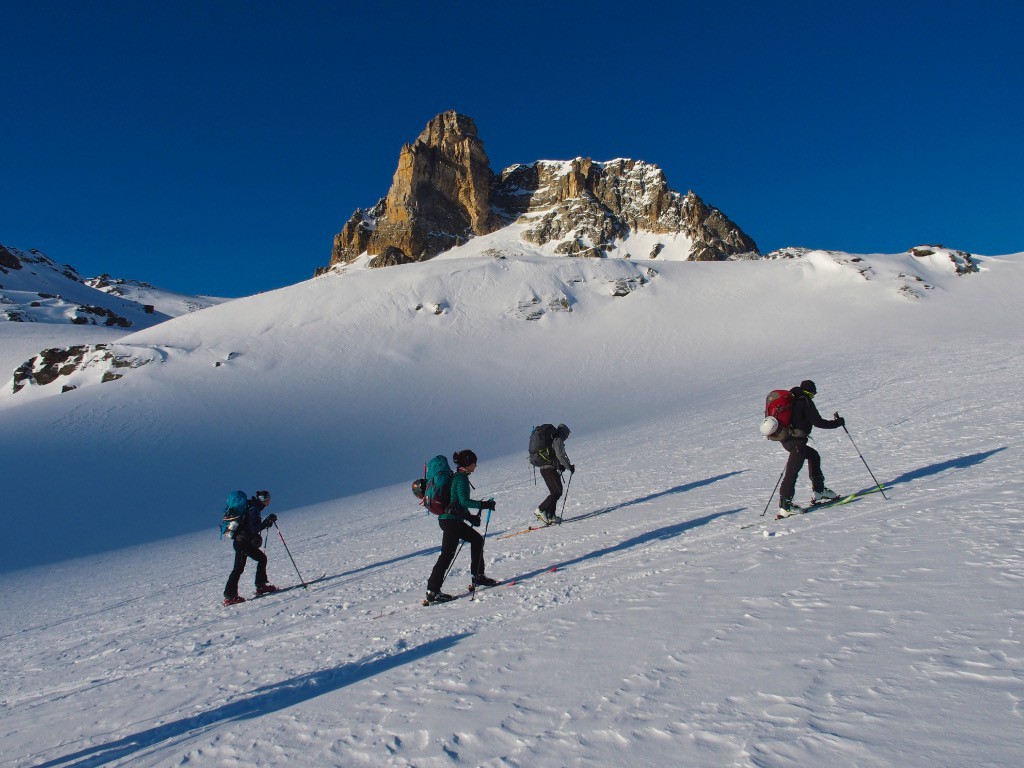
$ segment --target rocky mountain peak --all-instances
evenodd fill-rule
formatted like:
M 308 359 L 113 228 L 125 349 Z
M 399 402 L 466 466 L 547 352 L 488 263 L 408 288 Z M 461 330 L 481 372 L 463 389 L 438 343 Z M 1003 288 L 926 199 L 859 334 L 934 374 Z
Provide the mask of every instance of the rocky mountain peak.
M 331 263 L 347 263 L 364 252 L 376 255 L 375 266 L 428 259 L 477 235 L 487 234 L 505 224 L 491 208 L 490 193 L 493 176 L 487 156 L 472 119 L 449 110 L 431 120 L 415 142 L 402 146 L 389 194 L 370 210 L 358 209 L 335 238 Z
M 569 161 L 543 161 L 514 166 L 494 175 L 472 119 L 450 110 L 432 119 L 414 143 L 403 146 L 389 193 L 372 208 L 357 210 L 335 238 L 330 266 L 348 263 L 364 253 L 371 255 L 371 267 L 426 260 L 475 236 L 486 234 L 513 223 L 526 224 L 522 238 L 565 255 L 602 256 L 632 233 L 644 232 L 689 242 L 689 259 L 716 260 L 758 254 L 756 243 L 720 211 L 706 204 L 691 190 L 684 196 L 670 188 L 662 170 L 656 165 L 632 159 L 618 159 L 602 163 L 581 156 Z M 657 257 L 659 246 L 644 256 Z

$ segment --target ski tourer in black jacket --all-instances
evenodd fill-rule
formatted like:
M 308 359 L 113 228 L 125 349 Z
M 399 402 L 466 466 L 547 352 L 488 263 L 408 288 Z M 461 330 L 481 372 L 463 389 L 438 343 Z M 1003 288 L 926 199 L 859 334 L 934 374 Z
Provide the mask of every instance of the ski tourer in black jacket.
M 830 420 L 824 419 L 818 411 L 813 401 L 816 391 L 814 381 L 806 380 L 789 391 L 794 395 L 790 425 L 790 429 L 797 430 L 794 436 L 781 442 L 789 454 L 780 490 L 780 507 L 784 510 L 789 510 L 792 503 L 797 479 L 805 461 L 808 463 L 813 495 L 812 501 L 827 491 L 827 498 L 836 495 L 826 488 L 821 466 L 820 454 L 813 448 L 808 445 L 808 438 L 813 428 L 836 429 L 844 424 L 845 420 L 840 417 Z

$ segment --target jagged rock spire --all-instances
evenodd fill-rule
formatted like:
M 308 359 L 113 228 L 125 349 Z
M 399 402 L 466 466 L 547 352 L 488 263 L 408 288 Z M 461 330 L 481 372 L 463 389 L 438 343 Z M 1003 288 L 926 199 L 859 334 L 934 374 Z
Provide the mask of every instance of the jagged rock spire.
M 391 187 L 386 197 L 370 210 L 358 209 L 336 237 L 331 264 L 349 262 L 364 251 L 384 257 L 382 263 L 398 263 L 428 259 L 476 235 L 487 234 L 505 224 L 491 209 L 490 192 L 493 176 L 487 156 L 472 119 L 449 110 L 431 120 L 415 142 L 402 147 Z

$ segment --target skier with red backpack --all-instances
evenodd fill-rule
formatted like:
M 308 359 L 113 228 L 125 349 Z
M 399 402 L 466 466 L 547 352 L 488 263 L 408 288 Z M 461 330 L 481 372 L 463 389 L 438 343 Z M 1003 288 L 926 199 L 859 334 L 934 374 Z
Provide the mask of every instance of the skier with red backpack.
M 826 487 L 819 453 L 807 444 L 812 428 L 835 429 L 844 425 L 845 421 L 837 412 L 833 420 L 826 420 L 819 413 L 813 401 L 817 392 L 815 383 L 811 380 L 803 380 L 799 386 L 786 391 L 774 391 L 769 394 L 765 422 L 762 432 L 770 439 L 779 441 L 789 454 L 781 485 L 778 517 L 785 517 L 807 511 L 793 502 L 797 478 L 805 462 L 809 465 L 809 472 L 812 485 L 812 505 L 838 499 L 838 494 Z
M 457 553 L 460 541 L 468 542 L 471 547 L 471 570 L 473 587 L 490 587 L 500 583 L 485 575 L 484 552 L 484 537 L 472 528 L 481 524 L 481 510 L 495 510 L 495 499 L 480 501 L 471 499 L 469 475 L 477 468 L 477 455 L 469 449 L 453 453 L 453 459 L 457 468 L 448 482 L 448 489 L 439 489 L 441 496 L 447 490 L 447 504 L 438 517 L 438 523 L 443 532 L 441 552 L 428 579 L 425 605 L 453 600 L 453 596 L 441 591 L 445 577 Z M 476 514 L 470 513 L 470 506 L 478 510 Z

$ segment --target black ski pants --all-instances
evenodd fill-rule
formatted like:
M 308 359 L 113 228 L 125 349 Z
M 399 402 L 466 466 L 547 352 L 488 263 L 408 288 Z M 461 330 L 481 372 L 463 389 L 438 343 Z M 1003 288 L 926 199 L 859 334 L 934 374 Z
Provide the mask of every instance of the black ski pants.
M 808 445 L 806 437 L 781 442 L 782 446 L 789 452 L 789 456 L 780 489 L 780 498 L 793 500 L 797 478 L 805 462 L 808 464 L 810 477 L 813 491 L 821 491 L 824 487 L 824 478 L 821 468 L 820 454 L 813 448 Z
M 224 594 L 225 598 L 232 598 L 238 596 L 238 586 L 240 578 L 246 566 L 247 559 L 251 558 L 257 562 L 255 584 L 258 588 L 268 583 L 267 568 L 267 556 L 256 543 L 261 537 L 257 536 L 252 539 L 245 536 L 239 536 L 232 541 L 235 553 L 234 566 L 225 587 Z
M 563 490 L 563 484 L 560 473 L 553 467 L 545 467 L 540 469 L 540 473 L 546 484 L 549 494 L 540 504 L 538 508 L 546 515 L 550 516 L 556 514 L 558 499 L 562 496 Z
M 474 577 L 484 575 L 484 562 L 483 558 L 484 542 L 483 536 L 466 523 L 455 519 L 439 519 L 439 526 L 443 532 L 441 552 L 430 575 L 427 585 L 428 591 L 435 592 L 441 591 L 444 579 L 457 552 L 460 541 L 467 541 L 471 546 L 471 572 Z

